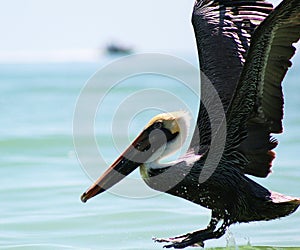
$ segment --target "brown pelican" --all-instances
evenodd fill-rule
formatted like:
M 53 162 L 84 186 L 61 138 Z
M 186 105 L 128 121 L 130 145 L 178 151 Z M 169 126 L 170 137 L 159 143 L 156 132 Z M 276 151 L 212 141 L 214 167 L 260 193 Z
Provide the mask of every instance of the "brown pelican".
M 221 237 L 232 223 L 275 219 L 293 213 L 300 204 L 300 199 L 287 196 L 270 191 L 250 179 L 247 175 L 265 177 L 270 173 L 271 163 L 275 156 L 273 149 L 277 146 L 277 142 L 270 134 L 282 132 L 283 98 L 281 83 L 291 64 L 290 60 L 296 51 L 292 44 L 298 42 L 300 35 L 300 0 L 283 0 L 274 10 L 271 4 L 263 0 L 196 0 L 192 20 L 195 32 L 199 54 L 200 68 L 212 83 L 220 98 L 226 115 L 226 120 L 211 121 L 207 104 L 201 102 L 194 136 L 187 152 L 184 156 L 169 164 L 159 164 L 160 159 L 181 147 L 182 138 L 186 136 L 187 124 L 185 114 L 181 112 L 159 115 L 153 118 L 128 148 L 82 196 L 81 200 L 85 202 L 92 197 L 110 188 L 138 167 L 144 180 L 151 188 L 183 198 L 212 210 L 211 220 L 206 229 L 167 239 L 156 239 L 156 241 L 170 243 L 164 247 L 184 248 L 195 245 L 204 246 L 204 241 Z M 221 125 L 226 122 L 226 140 L 218 162 L 213 164 L 206 163 L 209 154 L 221 133 L 212 134 L 212 125 L 215 121 Z M 208 95 L 206 86 L 203 82 L 201 96 Z M 206 170 L 208 174 L 205 182 L 201 177 Z M 209 105 L 215 105 L 212 100 Z

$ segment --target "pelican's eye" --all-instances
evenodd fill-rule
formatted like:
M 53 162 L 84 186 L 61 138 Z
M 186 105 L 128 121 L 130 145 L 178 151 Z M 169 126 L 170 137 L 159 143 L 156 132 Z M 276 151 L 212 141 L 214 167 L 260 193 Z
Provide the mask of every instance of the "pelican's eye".
M 153 124 L 153 128 L 156 129 L 161 129 L 163 127 L 163 123 L 161 122 L 156 122 Z

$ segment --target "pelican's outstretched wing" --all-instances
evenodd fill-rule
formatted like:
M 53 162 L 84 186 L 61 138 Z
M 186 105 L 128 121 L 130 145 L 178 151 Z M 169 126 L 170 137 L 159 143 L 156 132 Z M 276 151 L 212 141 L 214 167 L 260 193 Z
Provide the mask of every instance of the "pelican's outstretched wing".
M 254 32 L 246 60 L 234 98 L 228 112 L 227 121 L 227 140 L 223 160 L 234 162 L 242 159 L 241 155 L 236 155 L 240 152 L 246 155 L 249 161 L 243 161 L 242 167 L 245 173 L 263 177 L 267 176 L 270 170 L 271 163 L 275 155 L 271 150 L 278 144 L 270 137 L 270 133 L 282 133 L 283 99 L 281 83 L 288 69 L 291 65 L 290 59 L 295 54 L 295 49 L 292 44 L 298 41 L 300 37 L 300 0 L 284 0 Z M 249 128 L 253 129 L 249 133 Z
M 204 73 L 208 81 L 202 77 L 201 86 L 201 102 L 198 116 L 196 129 L 189 149 L 201 154 L 208 149 L 211 142 L 211 125 L 215 122 L 217 127 L 220 121 L 211 121 L 206 109 L 209 105 L 213 111 L 221 107 L 212 108 L 216 103 L 210 92 L 209 88 L 212 84 L 222 102 L 222 109 L 227 110 L 238 82 L 244 63 L 251 36 L 254 30 L 265 18 L 273 9 L 272 5 L 262 0 L 198 0 L 195 4 L 192 19 L 198 50 L 201 72 Z

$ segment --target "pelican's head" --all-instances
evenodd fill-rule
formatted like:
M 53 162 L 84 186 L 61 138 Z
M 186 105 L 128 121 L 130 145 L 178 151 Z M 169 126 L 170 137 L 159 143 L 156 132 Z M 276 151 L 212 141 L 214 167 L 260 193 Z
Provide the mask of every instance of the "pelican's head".
M 84 202 L 96 195 L 101 193 L 113 186 L 137 168 L 147 162 L 158 161 L 179 149 L 186 139 L 189 126 L 189 115 L 185 112 L 175 112 L 171 113 L 165 113 L 158 115 L 151 119 L 149 123 L 131 144 L 104 173 L 80 198 Z

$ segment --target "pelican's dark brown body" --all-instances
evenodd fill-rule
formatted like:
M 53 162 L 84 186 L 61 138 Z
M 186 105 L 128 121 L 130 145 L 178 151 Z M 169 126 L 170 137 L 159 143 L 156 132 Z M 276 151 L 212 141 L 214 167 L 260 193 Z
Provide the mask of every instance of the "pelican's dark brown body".
M 219 219 L 229 219 L 231 223 L 256 221 L 265 220 L 270 220 L 289 215 L 297 209 L 300 204 L 300 200 L 295 198 L 284 196 L 275 192 L 271 192 L 246 176 L 237 168 L 233 166 L 227 166 L 225 167 L 219 166 L 204 183 L 199 183 L 199 175 L 203 167 L 200 165 L 203 163 L 200 159 L 190 170 L 184 161 L 172 167 L 172 171 L 162 178 L 158 177 L 162 174 L 162 170 L 149 169 L 148 174 L 149 178 L 144 178 L 147 184 L 152 188 L 159 191 L 166 190 L 169 194 L 180 197 L 207 208 L 211 209 L 215 217 Z M 183 180 L 173 187 L 174 180 L 171 176 L 178 175 L 185 172 L 190 172 Z M 155 176 L 155 184 L 150 180 Z M 169 174 L 170 178 L 166 178 Z M 172 187 L 169 190 L 168 186 Z

